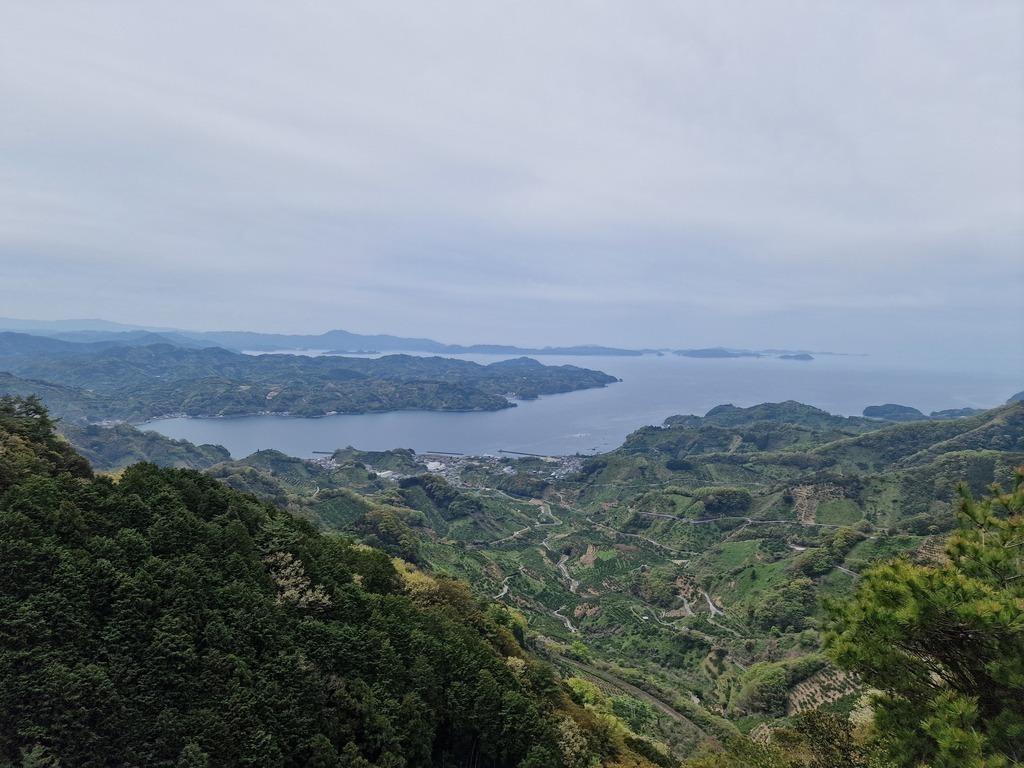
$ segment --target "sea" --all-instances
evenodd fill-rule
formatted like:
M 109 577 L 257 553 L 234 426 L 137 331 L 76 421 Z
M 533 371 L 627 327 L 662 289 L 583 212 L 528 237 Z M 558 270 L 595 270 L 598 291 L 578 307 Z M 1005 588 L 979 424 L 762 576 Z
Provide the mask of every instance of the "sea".
M 925 413 L 954 408 L 988 408 L 1000 405 L 1024 387 L 1020 369 L 981 370 L 945 359 L 922 362 L 896 356 L 821 355 L 810 361 L 785 360 L 776 357 L 699 359 L 668 354 L 627 357 L 539 356 L 541 363 L 599 369 L 620 380 L 603 388 L 546 396 L 497 412 L 448 412 L 414 411 L 301 418 L 269 415 L 222 418 L 168 418 L 137 426 L 198 444 L 221 444 L 237 459 L 262 449 L 275 449 L 289 455 L 308 458 L 348 446 L 363 450 L 411 449 L 419 453 L 437 452 L 478 455 L 499 455 L 505 452 L 551 455 L 598 454 L 617 448 L 632 431 L 647 425 L 661 425 L 667 417 L 679 414 L 703 415 L 713 407 L 726 403 L 741 407 L 792 399 L 843 416 L 860 415 L 866 406 L 892 403 L 914 407 Z M 483 364 L 505 359 L 509 356 L 465 355 L 459 357 Z

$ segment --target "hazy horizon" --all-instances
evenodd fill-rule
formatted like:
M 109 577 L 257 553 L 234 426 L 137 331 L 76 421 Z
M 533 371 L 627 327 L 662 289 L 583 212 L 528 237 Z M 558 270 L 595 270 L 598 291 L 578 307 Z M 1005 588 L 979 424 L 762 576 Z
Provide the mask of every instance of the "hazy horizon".
M 174 6 L 40 3 L 9 5 L 0 74 L 6 118 L 0 122 L 0 251 L 6 288 L 2 315 L 33 320 L 84 317 L 152 327 L 319 335 L 327 330 L 426 338 L 462 345 L 785 348 L 931 357 L 955 355 L 1024 372 L 1024 361 L 1012 353 L 1024 323 L 1024 39 L 1024 6 L 1015 2 L 726 2 L 439 4 L 393 8 L 350 3 L 186 2 Z

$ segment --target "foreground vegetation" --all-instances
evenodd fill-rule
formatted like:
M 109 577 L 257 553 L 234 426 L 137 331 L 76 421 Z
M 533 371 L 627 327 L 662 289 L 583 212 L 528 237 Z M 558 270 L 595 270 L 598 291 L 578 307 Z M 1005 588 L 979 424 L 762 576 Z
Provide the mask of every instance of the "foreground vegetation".
M 965 486 L 960 486 L 959 525 L 945 547 L 946 562 L 922 564 L 903 558 L 871 567 L 850 601 L 832 603 L 827 641 L 830 653 L 841 666 L 852 670 L 879 692 L 872 700 L 876 715 L 872 736 L 898 765 L 995 766 L 1024 763 L 1024 551 L 1024 467 L 1017 472 L 1012 493 L 997 489 L 977 504 Z
M 89 478 L 89 467 L 46 424 L 37 403 L 8 400 L 10 445 L 0 462 L 16 572 L 45 574 L 10 601 L 10 610 L 38 591 L 34 611 L 9 625 L 26 628 L 5 648 L 21 649 L 4 669 L 24 692 L 38 681 L 25 660 L 42 657 L 61 661 L 97 702 L 118 702 L 123 716 L 177 665 L 197 665 L 208 651 L 242 658 L 248 672 L 231 685 L 253 684 L 250 724 L 274 742 L 267 764 L 583 764 L 585 762 L 667 766 L 999 766 L 1020 764 L 1024 699 L 1024 594 L 1020 578 L 1024 493 L 1016 469 L 1024 465 L 1024 402 L 957 419 L 895 423 L 842 418 L 797 403 L 718 408 L 633 433 L 620 449 L 597 457 L 501 459 L 340 450 L 320 462 L 264 451 L 237 462 L 210 446 L 198 447 L 125 428 L 67 432 L 119 479 Z M 201 729 L 191 742 L 192 715 L 157 710 L 195 704 L 205 714 L 227 705 L 195 681 L 147 712 L 147 721 L 178 722 L 177 737 L 154 753 L 162 726 L 123 724 L 155 761 L 206 755 L 212 765 L 245 754 L 241 741 L 212 753 L 221 738 Z M 115 603 L 82 585 L 155 584 L 130 615 L 157 628 L 140 630 L 141 644 L 108 662 L 145 666 L 125 674 L 106 666 L 105 645 L 127 635 L 101 630 Z M 63 743 L 48 724 L 55 703 L 19 710 L 20 694 L 9 693 L 16 748 L 6 759 Z M 311 727 L 300 739 L 270 728 L 269 700 Z M 97 615 L 54 633 L 49 618 L 82 599 Z M 262 622 L 232 614 L 222 589 L 254 590 L 247 604 Z M 187 583 L 199 600 L 152 590 L 183 590 L 184 567 L 156 563 L 167 555 L 203 576 Z M 139 465 L 120 471 L 131 457 L 205 469 L 205 474 Z M 365 681 L 373 699 L 350 693 L 353 678 Z M 156 637 L 185 656 L 159 657 Z M 185 614 L 164 626 L 160 605 Z M 451 642 L 467 650 L 437 660 Z
M 651 765 L 636 749 L 659 758 L 658 749 L 635 736 L 615 714 L 585 707 L 551 669 L 524 651 L 524 625 L 514 611 L 475 599 L 464 584 L 444 576 L 431 577 L 370 548 L 320 534 L 311 525 L 197 472 L 137 464 L 114 479 L 99 477 L 52 432 L 47 414 L 35 402 L 5 399 L 0 402 L 0 762 L 17 765 L 289 766 L 516 765 L 528 766 Z

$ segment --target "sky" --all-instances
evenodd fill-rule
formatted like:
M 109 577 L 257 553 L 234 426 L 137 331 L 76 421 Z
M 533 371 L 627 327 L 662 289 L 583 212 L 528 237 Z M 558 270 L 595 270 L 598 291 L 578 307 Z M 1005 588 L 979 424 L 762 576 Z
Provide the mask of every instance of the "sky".
M 189 329 L 316 333 L 332 329 L 433 338 L 444 342 L 685 348 L 711 346 L 970 356 L 1024 368 L 1024 3 L 987 0 L 646 1 L 556 0 L 397 2 L 218 0 L 62 2 L 1 0 L 5 28 L 0 43 L 0 316 L 41 320 L 88 318 Z

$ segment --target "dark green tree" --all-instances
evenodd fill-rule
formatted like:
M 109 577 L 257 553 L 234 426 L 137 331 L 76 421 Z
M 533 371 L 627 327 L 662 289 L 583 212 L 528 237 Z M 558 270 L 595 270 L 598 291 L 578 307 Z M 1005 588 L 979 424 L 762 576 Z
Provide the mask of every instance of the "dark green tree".
M 875 737 L 898 765 L 929 765 L 938 768 L 995 767 L 1024 762 L 1024 470 L 1020 470 L 1011 494 L 994 487 L 991 495 L 975 502 L 964 484 L 959 489 L 959 529 L 951 536 L 946 549 L 948 563 L 922 564 L 899 558 L 867 570 L 851 601 L 831 605 L 827 647 L 839 666 L 853 671 L 882 692 L 876 699 Z
M 426 768 L 437 765 L 513 768 L 525 760 L 536 768 L 556 768 L 570 752 L 583 766 L 611 753 L 595 718 L 573 704 L 552 670 L 522 651 L 524 625 L 508 610 L 482 604 L 463 581 L 399 571 L 385 552 L 321 534 L 309 523 L 197 472 L 136 463 L 116 481 L 75 472 L 75 453 L 53 435 L 42 407 L 8 400 L 0 402 L 0 766 L 225 766 Z M 372 522 L 379 536 L 405 547 L 410 510 L 385 508 Z M 650 767 L 641 753 L 632 752 L 630 767 Z

